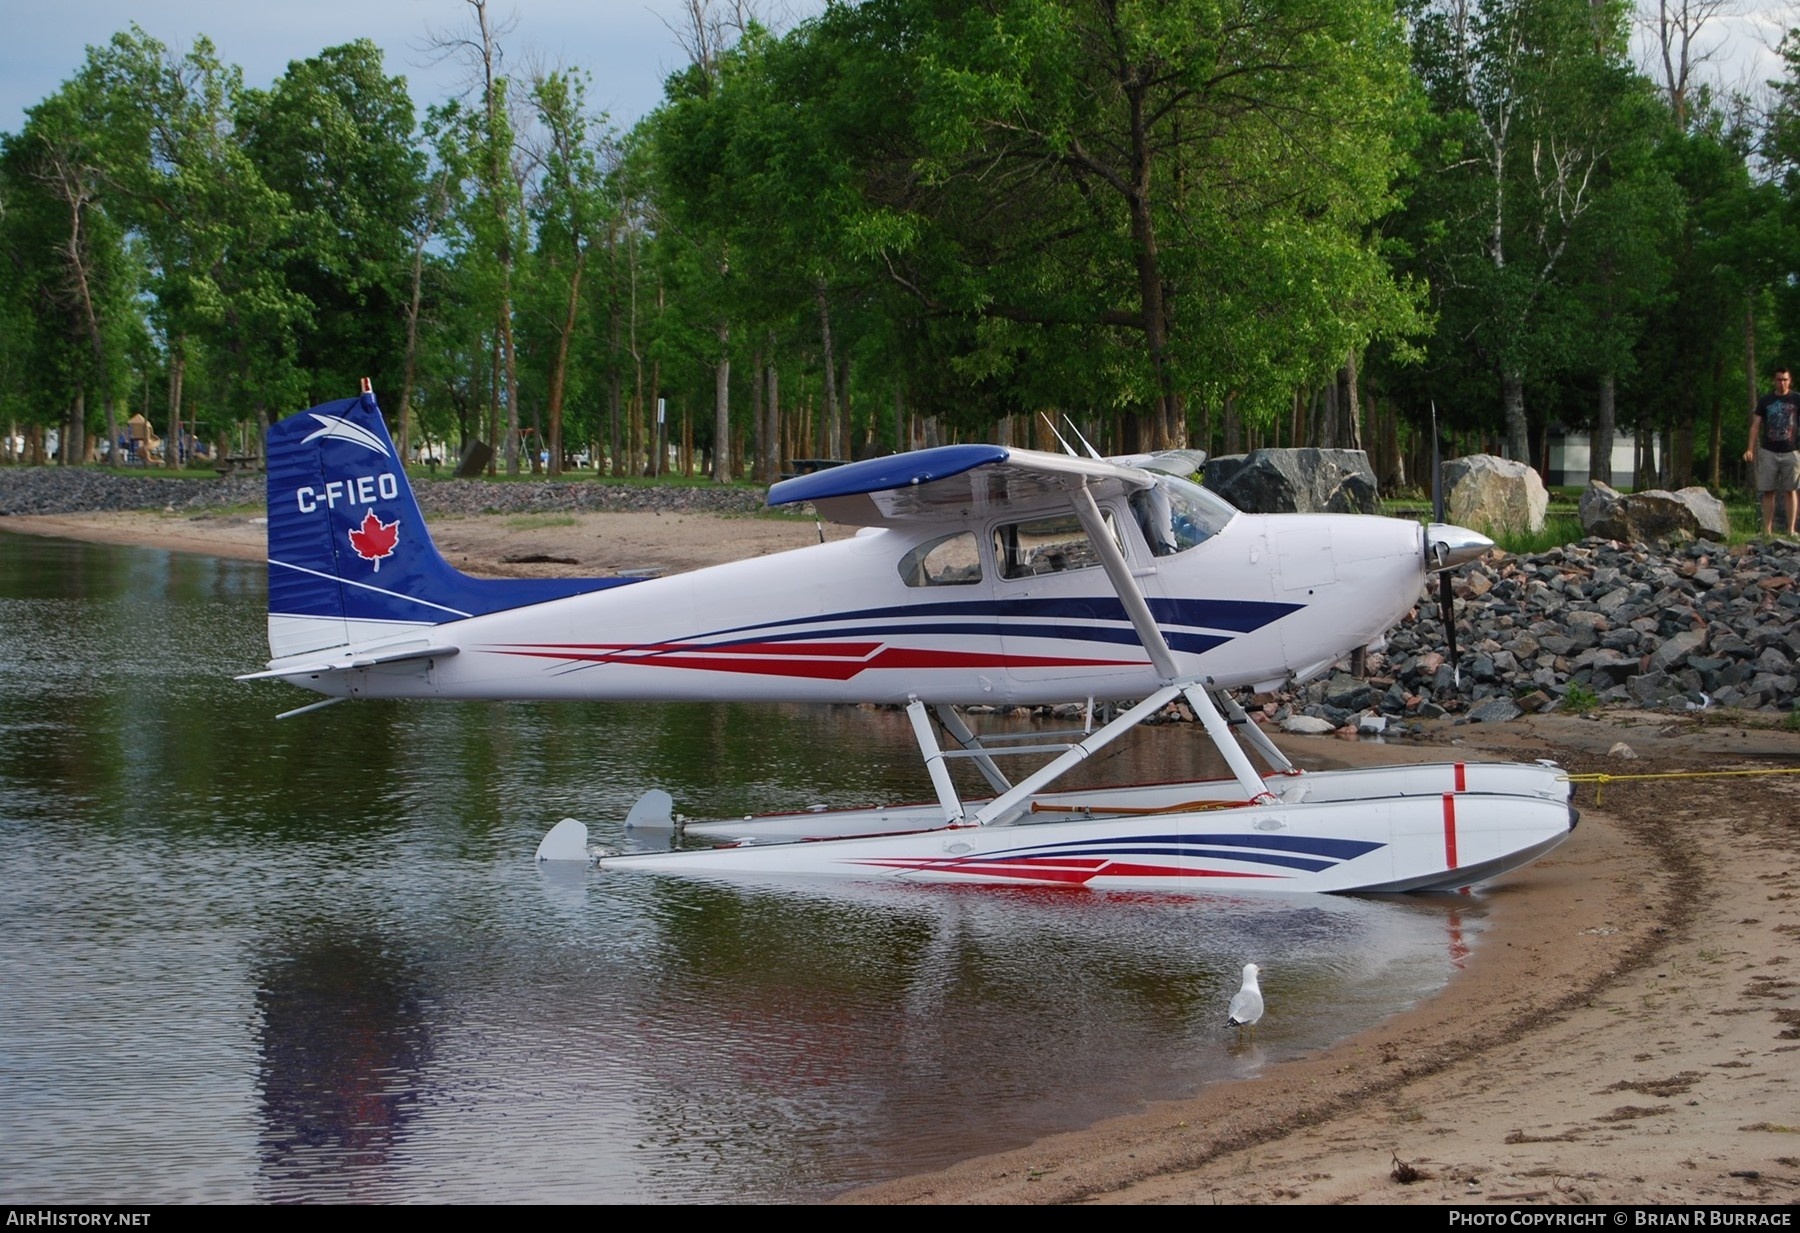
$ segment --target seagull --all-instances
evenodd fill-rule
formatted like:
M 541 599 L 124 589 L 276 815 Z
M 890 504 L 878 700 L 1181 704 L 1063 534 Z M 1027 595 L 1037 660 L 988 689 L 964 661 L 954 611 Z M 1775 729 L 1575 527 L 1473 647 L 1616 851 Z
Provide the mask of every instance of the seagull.
M 1264 1011 L 1264 1003 L 1258 983 L 1259 967 L 1254 964 L 1246 964 L 1243 969 L 1243 980 L 1241 988 L 1230 1000 L 1227 1025 L 1240 1028 L 1252 1027 L 1260 1020 Z

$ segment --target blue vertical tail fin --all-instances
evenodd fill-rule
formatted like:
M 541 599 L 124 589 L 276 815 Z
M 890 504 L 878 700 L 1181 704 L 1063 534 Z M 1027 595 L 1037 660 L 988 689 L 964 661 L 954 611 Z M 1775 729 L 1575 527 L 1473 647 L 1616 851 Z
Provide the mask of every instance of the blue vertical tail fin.
M 629 583 L 633 579 L 477 579 L 456 570 L 437 551 L 371 390 L 356 397 L 326 403 L 273 424 L 267 438 L 269 643 L 273 660 L 389 638 L 416 629 Z

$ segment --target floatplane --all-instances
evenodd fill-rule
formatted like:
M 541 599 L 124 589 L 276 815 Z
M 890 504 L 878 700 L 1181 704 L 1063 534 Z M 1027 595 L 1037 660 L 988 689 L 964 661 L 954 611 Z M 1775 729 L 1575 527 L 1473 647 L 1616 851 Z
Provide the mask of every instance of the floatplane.
M 1529 863 L 1566 839 L 1576 823 L 1568 780 L 1553 764 L 1455 762 L 1345 770 L 1298 770 L 1233 697 L 1316 676 L 1384 635 L 1420 598 L 1427 576 L 1479 557 L 1492 542 L 1467 529 L 1368 515 L 1249 515 L 1191 481 L 1196 456 L 1182 453 L 1114 458 L 973 444 L 941 446 L 841 466 L 777 482 L 767 500 L 859 528 L 851 538 L 671 576 L 496 580 L 463 575 L 437 552 L 368 385 L 361 394 L 278 421 L 268 435 L 268 667 L 240 680 L 280 680 L 328 696 L 287 716 L 350 699 L 870 702 L 905 707 L 932 792 L 918 803 L 703 822 L 676 817 L 668 794 L 652 788 L 631 808 L 626 831 L 681 829 L 659 852 L 591 849 L 584 823 L 567 818 L 546 835 L 538 859 L 587 861 L 605 870 L 705 876 L 799 876 L 1168 891 L 1429 892 L 1466 887 Z M 1230 773 L 1213 780 L 1073 789 L 1056 785 L 1068 771 L 1177 701 L 1185 701 Z M 1085 702 L 1082 726 L 1062 733 L 979 735 L 967 710 Z M 966 759 L 987 788 L 967 798 L 949 767 Z M 1039 760 L 1034 770 L 1008 775 L 1014 756 Z

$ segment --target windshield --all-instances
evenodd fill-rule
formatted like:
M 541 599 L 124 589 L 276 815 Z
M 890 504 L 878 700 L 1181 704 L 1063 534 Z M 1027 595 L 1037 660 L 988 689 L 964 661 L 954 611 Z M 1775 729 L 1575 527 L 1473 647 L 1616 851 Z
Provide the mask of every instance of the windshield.
M 1134 492 L 1130 497 L 1131 510 L 1153 555 L 1158 557 L 1171 555 L 1191 549 L 1220 532 L 1238 511 L 1222 498 L 1189 481 L 1160 474 L 1153 488 Z

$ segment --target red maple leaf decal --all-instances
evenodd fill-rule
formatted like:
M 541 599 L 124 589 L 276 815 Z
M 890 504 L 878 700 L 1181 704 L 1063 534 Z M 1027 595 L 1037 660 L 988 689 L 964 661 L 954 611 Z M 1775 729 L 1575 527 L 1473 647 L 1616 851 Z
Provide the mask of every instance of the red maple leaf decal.
M 360 528 L 350 530 L 348 534 L 351 546 L 362 559 L 374 562 L 374 568 L 378 573 L 381 560 L 392 555 L 398 540 L 398 520 L 391 523 L 383 523 L 370 508 L 366 513 Z

